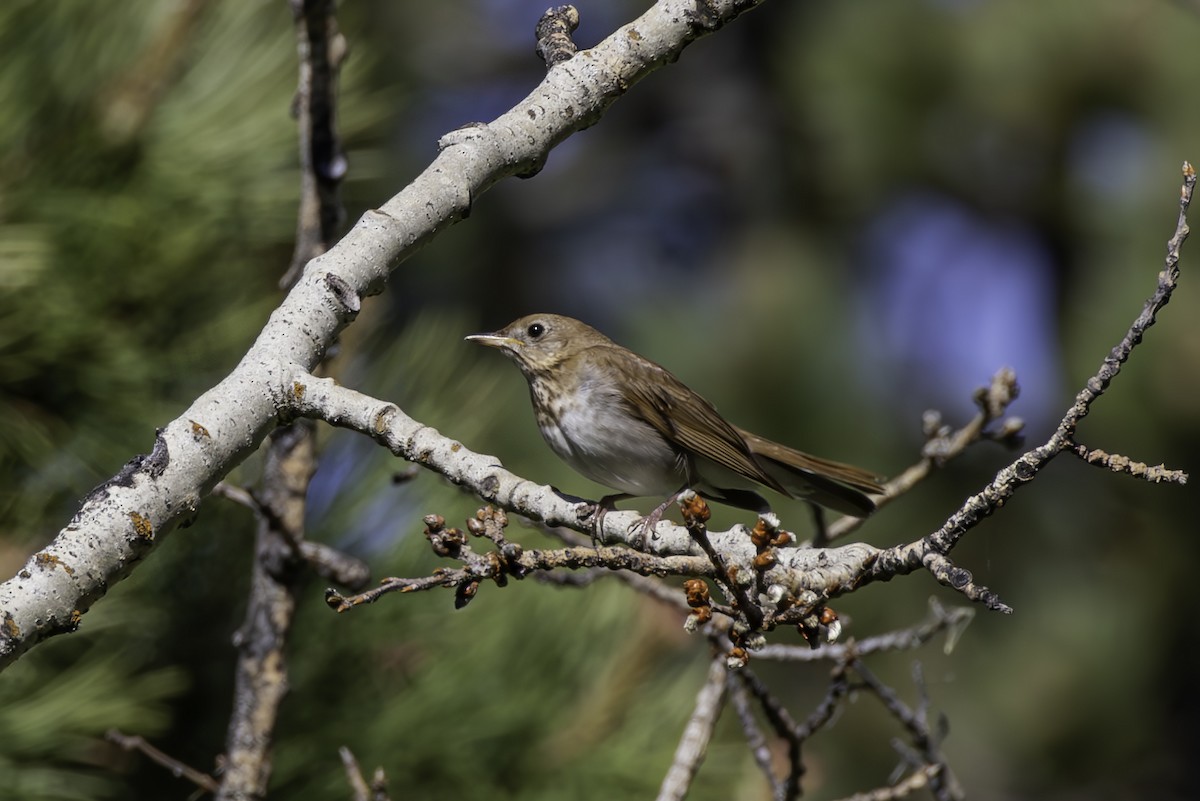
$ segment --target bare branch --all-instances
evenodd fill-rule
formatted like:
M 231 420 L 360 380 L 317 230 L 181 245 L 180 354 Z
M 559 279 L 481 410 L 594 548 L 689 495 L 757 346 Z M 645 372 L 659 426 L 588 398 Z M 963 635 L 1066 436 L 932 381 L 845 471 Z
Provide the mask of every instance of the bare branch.
M 354 794 L 354 801 L 371 801 L 370 789 L 352 752 L 348 747 L 342 746 L 339 750 L 339 755 L 346 773 L 347 779 Z
M 561 525 L 586 534 L 594 531 L 590 520 L 581 511 L 587 505 L 565 497 L 548 486 L 537 485 L 505 470 L 494 456 L 479 454 L 408 417 L 393 404 L 306 374 L 294 375 L 294 414 L 316 417 L 370 436 L 396 455 L 431 469 L 496 506 L 552 527 Z M 774 548 L 774 563 L 761 571 L 763 584 L 802 605 L 813 605 L 824 597 L 850 590 L 880 550 L 860 542 L 829 549 Z M 602 537 L 605 542 L 637 543 L 644 548 L 643 558 L 656 555 L 665 557 L 696 556 L 691 575 L 712 576 L 712 566 L 685 528 L 663 522 L 647 535 L 630 532 L 639 515 L 632 511 L 616 511 L 605 515 Z M 729 570 L 753 583 L 759 569 L 754 565 L 758 552 L 747 530 L 739 524 L 729 531 L 707 534 Z M 641 573 L 675 574 L 675 567 L 685 563 L 668 561 L 660 567 L 650 560 L 632 561 L 629 548 L 589 550 L 586 558 L 567 548 L 572 564 L 559 566 L 629 568 Z
M 727 671 L 724 658 L 719 655 L 711 661 L 707 679 L 697 696 L 695 707 L 683 733 L 670 768 L 665 777 L 657 797 L 658 801 L 679 801 L 685 797 L 704 757 L 715 726 L 723 706 L 727 689 Z
M 935 777 L 939 775 L 941 769 L 941 765 L 925 765 L 895 784 L 863 793 L 858 793 L 845 797 L 839 801 L 892 801 L 910 796 L 915 792 L 928 786 Z
M 335 561 L 333 549 L 305 546 L 304 525 L 309 484 L 316 470 L 315 425 L 312 420 L 302 420 L 275 430 L 269 438 L 260 491 L 253 496 L 258 503 L 255 557 L 245 619 L 235 638 L 239 653 L 235 677 L 234 702 L 227 731 L 225 765 L 217 801 L 265 798 L 272 769 L 271 749 L 278 712 L 288 688 L 288 667 L 285 649 L 296 610 L 295 587 L 309 558 L 319 555 L 328 569 L 346 568 L 346 560 Z M 294 283 L 303 264 L 324 252 L 333 240 L 342 212 L 336 193 L 346 170 L 335 127 L 337 65 L 346 45 L 337 31 L 334 0 L 291 0 L 297 43 L 299 75 L 295 106 L 300 141 L 301 197 L 293 262 L 281 284 L 286 287 Z M 365 584 L 364 565 L 357 579 Z
M 370 567 L 363 561 L 322 543 L 305 540 L 300 543 L 300 554 L 319 576 L 353 590 L 361 590 L 370 580 Z
M 881 651 L 909 650 L 919 648 L 942 631 L 947 633 L 945 652 L 950 652 L 964 628 L 975 617 L 973 607 L 955 607 L 947 610 L 934 598 L 930 598 L 930 612 L 925 621 L 911 627 L 842 644 L 824 645 L 816 649 L 805 646 L 769 644 L 754 652 L 757 659 L 806 662 L 829 661 L 840 663 Z
M 382 769 L 378 767 L 369 786 L 362 774 L 357 761 L 350 749 L 344 746 L 339 749 L 339 755 L 341 759 L 347 776 L 347 780 L 354 793 L 354 801 L 389 801 L 386 784 L 386 778 Z
M 791 801 L 801 795 L 801 780 L 805 770 L 801 755 L 803 743 L 816 732 L 828 724 L 841 701 L 850 690 L 843 665 L 839 664 L 834 671 L 826 695 L 802 725 L 797 723 L 782 704 L 751 669 L 738 670 L 737 677 L 759 703 L 768 722 L 776 733 L 787 745 L 788 761 L 788 771 L 783 781 L 771 780 L 776 801 Z
M 743 683 L 730 677 L 730 697 L 742 728 L 747 744 L 756 763 L 770 786 L 772 798 L 781 799 L 783 785 L 774 774 L 771 752 L 765 736 L 754 715 L 747 690 Z
M 336 129 L 336 105 L 338 76 L 347 52 L 347 45 L 337 26 L 334 0 L 288 0 L 294 16 L 299 68 L 299 80 L 293 108 L 298 121 L 301 188 L 296 239 L 291 265 L 279 282 L 281 287 L 288 288 L 298 279 L 305 264 L 325 252 L 334 240 L 344 215 L 338 195 L 341 182 L 349 169 Z
M 497 551 L 480 554 L 461 550 L 456 557 L 463 559 L 464 567 L 456 569 L 441 569 L 429 576 L 418 578 L 385 578 L 378 587 L 353 596 L 343 596 L 332 589 L 326 591 L 326 601 L 335 611 L 343 612 L 360 605 L 374 602 L 384 595 L 393 592 L 405 593 L 429 590 L 439 587 L 457 589 L 477 585 L 487 579 L 503 584 L 507 577 L 523 578 L 532 573 L 565 569 L 594 568 L 628 571 L 643 575 L 705 575 L 711 572 L 711 566 L 703 557 L 683 556 L 659 556 L 644 554 L 625 548 L 600 547 L 573 547 L 554 550 L 522 549 L 509 559 L 502 558 Z
M 298 543 L 299 553 L 312 567 L 319 576 L 353 590 L 361 590 L 370 581 L 370 568 L 365 562 L 323 543 L 302 539 Z M 262 505 L 250 490 L 222 481 L 215 486 L 212 494 L 229 500 L 254 512 L 256 516 L 268 516 L 272 513 Z
M 139 736 L 126 735 L 115 729 L 111 729 L 105 735 L 106 739 L 127 751 L 138 751 L 151 760 L 165 768 L 173 775 L 187 780 L 201 789 L 210 793 L 216 793 L 219 788 L 217 781 L 207 774 L 192 768 L 164 753 Z
M 223 498 L 250 510 L 257 514 L 261 514 L 261 506 L 250 490 L 244 487 L 238 486 L 225 481 L 221 481 L 213 487 L 212 496 Z
M 1112 472 L 1123 473 L 1153 483 L 1169 483 L 1186 484 L 1188 476 L 1185 471 L 1174 469 L 1168 469 L 1162 464 L 1151 466 L 1119 454 L 1112 454 L 1100 449 L 1089 449 L 1086 445 L 1076 444 L 1071 449 L 1073 453 L 1089 464 L 1110 469 Z
M 272 513 L 259 515 L 255 557 L 245 620 L 233 639 L 239 651 L 235 677 L 234 703 L 226 740 L 226 765 L 217 799 L 247 799 L 264 797 L 271 771 L 270 752 L 278 710 L 288 689 L 286 646 L 296 606 L 293 588 L 303 573 L 305 562 L 299 555 L 298 542 L 302 536 L 304 497 L 313 466 L 313 438 L 306 428 L 293 426 L 277 431 L 268 450 L 260 502 Z
M 931 789 L 937 801 L 961 801 L 965 796 L 955 777 L 950 770 L 940 749 L 940 737 L 928 726 L 927 715 L 928 700 L 919 666 L 914 666 L 914 681 L 921 696 L 921 703 L 917 710 L 913 710 L 903 703 L 895 692 L 876 677 L 861 661 L 856 659 L 851 664 L 852 669 L 863 681 L 865 686 L 875 694 L 889 711 L 909 732 L 923 766 L 938 765 L 940 770 L 930 776 Z

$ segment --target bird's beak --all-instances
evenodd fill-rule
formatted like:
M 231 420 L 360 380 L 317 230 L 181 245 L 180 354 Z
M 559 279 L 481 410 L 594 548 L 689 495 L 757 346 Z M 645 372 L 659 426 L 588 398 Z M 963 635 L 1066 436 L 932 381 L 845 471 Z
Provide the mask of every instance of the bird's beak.
M 521 341 L 511 337 L 494 334 L 476 334 L 465 337 L 465 341 L 472 341 L 486 346 L 504 350 L 515 350 L 522 345 Z

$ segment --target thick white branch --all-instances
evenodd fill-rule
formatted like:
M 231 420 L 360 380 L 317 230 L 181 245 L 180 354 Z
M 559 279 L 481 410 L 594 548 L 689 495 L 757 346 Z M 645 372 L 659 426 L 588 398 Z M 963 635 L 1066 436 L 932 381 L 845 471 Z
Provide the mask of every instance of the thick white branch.
M 304 275 L 274 313 L 235 371 L 159 432 L 152 455 L 132 460 L 123 471 L 86 497 L 75 517 L 47 547 L 32 556 L 16 576 L 0 585 L 0 670 L 45 637 L 74 629 L 89 606 L 129 572 L 171 528 L 193 516 L 203 496 L 255 448 L 277 423 L 279 409 L 289 406 L 287 376 L 312 369 L 358 311 L 362 296 L 380 291 L 390 270 L 440 231 L 466 216 L 473 199 L 504 176 L 535 174 L 555 144 L 597 121 L 604 110 L 640 78 L 676 57 L 690 43 L 757 5 L 762 0 L 659 0 L 640 18 L 616 31 L 598 45 L 552 67 L 543 82 L 525 99 L 491 123 L 472 125 L 444 136 L 434 163 L 378 210 L 368 212 L 334 248 L 307 264 Z

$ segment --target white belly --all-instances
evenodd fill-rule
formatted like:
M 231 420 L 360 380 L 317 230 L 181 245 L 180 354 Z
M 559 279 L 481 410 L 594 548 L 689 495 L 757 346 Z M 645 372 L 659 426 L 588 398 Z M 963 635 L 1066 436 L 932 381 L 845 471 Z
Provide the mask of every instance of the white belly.
M 572 401 L 560 402 L 555 413 L 538 420 L 543 436 L 552 449 L 576 471 L 598 483 L 624 493 L 637 496 L 666 496 L 680 489 L 685 481 L 685 467 L 657 431 L 647 424 L 629 416 L 622 411 L 621 401 L 615 392 L 585 381 Z

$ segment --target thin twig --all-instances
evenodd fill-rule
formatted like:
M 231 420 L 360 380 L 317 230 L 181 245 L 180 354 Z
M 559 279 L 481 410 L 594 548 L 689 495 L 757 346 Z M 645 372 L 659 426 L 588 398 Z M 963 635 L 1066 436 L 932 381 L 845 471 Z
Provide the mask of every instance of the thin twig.
M 257 514 L 261 512 L 261 506 L 250 490 L 226 481 L 221 481 L 212 489 L 212 495 L 223 498 L 251 510 Z
M 363 776 L 359 764 L 349 747 L 341 746 L 338 751 L 341 760 L 349 783 L 354 795 L 353 801 L 371 801 L 371 790 Z
M 947 610 L 935 599 L 930 599 L 930 613 L 926 620 L 914 626 L 866 638 L 862 640 L 833 645 L 824 645 L 816 649 L 803 645 L 768 644 L 755 652 L 755 657 L 761 659 L 796 662 L 832 661 L 838 663 L 877 652 L 915 649 L 923 645 L 942 631 L 947 631 L 947 654 L 953 646 L 962 630 L 975 617 L 974 607 L 954 607 Z
M 850 666 L 862 680 L 865 686 L 877 696 L 889 712 L 909 731 L 913 744 L 923 763 L 941 766 L 940 770 L 930 777 L 931 790 L 938 801 L 961 801 L 964 794 L 956 779 L 949 769 L 941 750 L 938 734 L 929 729 L 925 708 L 929 703 L 918 668 L 915 668 L 914 678 L 918 687 L 921 703 L 917 710 L 910 709 L 892 689 L 879 680 L 860 660 L 854 660 Z
M 773 781 L 776 801 L 790 801 L 800 794 L 800 783 L 804 770 L 801 754 L 802 740 L 798 734 L 799 726 L 786 709 L 751 669 L 744 667 L 737 672 L 737 676 L 745 688 L 758 702 L 763 711 L 765 717 L 777 736 L 787 744 L 788 772 L 783 782 Z
M 727 688 L 727 670 L 724 657 L 719 654 L 711 661 L 707 678 L 697 697 L 694 710 L 685 728 L 670 768 L 665 776 L 656 801 L 679 801 L 685 797 L 703 759 L 724 702 Z
M 485 580 L 501 580 L 504 576 L 514 574 L 523 576 L 538 572 L 562 569 L 599 568 L 632 572 L 644 575 L 661 575 L 712 576 L 713 568 L 706 558 L 691 556 L 673 556 L 661 557 L 638 552 L 625 548 L 581 546 L 550 550 L 535 549 L 523 550 L 507 563 L 493 554 L 477 554 L 464 547 L 458 555 L 467 562 L 461 568 L 441 569 L 428 576 L 413 578 L 384 578 L 379 586 L 352 596 L 344 596 L 332 589 L 326 592 L 326 601 L 335 611 L 344 612 L 354 607 L 375 602 L 383 595 L 394 592 L 404 593 L 430 590 L 438 587 L 457 588 Z
M 300 554 L 320 577 L 335 582 L 352 590 L 360 590 L 370 581 L 370 567 L 363 561 L 325 544 L 305 539 L 299 543 Z
M 361 590 L 370 579 L 370 567 L 363 561 L 322 543 L 301 539 L 296 544 L 300 555 L 310 564 L 318 575 L 353 590 Z M 255 497 L 251 490 L 223 481 L 214 486 L 212 494 L 249 509 L 261 518 L 271 516 L 272 511 Z M 273 525 L 281 525 L 280 521 L 273 521 Z
M 922 767 L 895 784 L 863 793 L 858 793 L 843 798 L 838 801 L 891 801 L 907 797 L 916 791 L 927 787 L 942 769 L 940 765 L 930 764 Z
M 115 729 L 111 729 L 106 732 L 106 739 L 127 751 L 138 751 L 154 762 L 165 768 L 178 778 L 183 778 L 205 791 L 211 793 L 216 793 L 219 789 L 219 783 L 206 773 L 197 770 L 169 756 L 149 743 L 144 738 L 134 735 L 126 735 Z
M 781 799 L 783 785 L 774 773 L 771 753 L 766 738 L 751 709 L 748 691 L 741 681 L 731 674 L 726 681 L 730 684 L 728 689 L 734 709 L 739 719 L 747 745 L 756 763 L 770 786 L 772 798 Z

